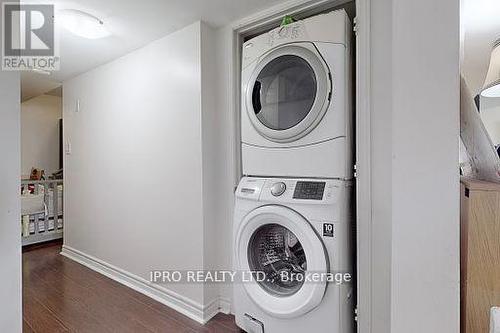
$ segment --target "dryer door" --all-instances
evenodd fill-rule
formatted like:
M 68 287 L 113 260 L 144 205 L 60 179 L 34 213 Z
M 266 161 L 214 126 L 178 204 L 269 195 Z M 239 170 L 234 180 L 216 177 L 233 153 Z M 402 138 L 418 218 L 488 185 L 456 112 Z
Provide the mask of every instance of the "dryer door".
M 258 132 L 270 140 L 278 142 L 288 142 L 296 140 L 310 132 L 321 120 L 328 107 L 331 94 L 332 85 L 328 68 L 313 43 L 296 43 L 282 46 L 271 51 L 260 59 L 248 82 L 246 89 L 246 107 L 249 118 Z
M 308 221 L 295 211 L 281 206 L 264 206 L 254 210 L 245 217 L 236 235 L 235 244 L 235 258 L 238 269 L 248 277 L 242 282 L 248 295 L 262 310 L 275 317 L 284 318 L 296 317 L 308 312 L 320 304 L 326 289 L 326 281 L 306 281 L 307 272 L 322 274 L 327 272 L 327 259 L 322 242 Z

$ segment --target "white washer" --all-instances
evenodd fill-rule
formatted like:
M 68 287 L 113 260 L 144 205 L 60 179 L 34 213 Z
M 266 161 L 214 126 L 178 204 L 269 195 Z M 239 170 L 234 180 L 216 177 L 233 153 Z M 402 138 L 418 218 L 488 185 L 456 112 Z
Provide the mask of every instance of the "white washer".
M 347 281 L 352 277 L 351 214 L 350 199 L 352 186 L 351 182 L 331 179 L 307 179 L 253 178 L 246 177 L 241 180 L 236 193 L 233 239 L 233 256 L 234 269 L 241 274 L 243 280 L 234 283 L 234 308 L 237 326 L 250 333 L 282 333 L 309 332 L 354 333 L 353 292 L 354 281 Z M 334 277 L 338 278 L 337 282 L 327 281 Z M 264 273 L 251 273 L 257 271 Z
M 242 54 L 242 89 L 241 130 L 243 174 L 253 176 L 319 177 L 328 178 L 349 179 L 353 177 L 352 91 L 350 38 L 352 33 L 351 24 L 345 10 L 340 10 L 316 16 L 281 27 L 244 42 Z

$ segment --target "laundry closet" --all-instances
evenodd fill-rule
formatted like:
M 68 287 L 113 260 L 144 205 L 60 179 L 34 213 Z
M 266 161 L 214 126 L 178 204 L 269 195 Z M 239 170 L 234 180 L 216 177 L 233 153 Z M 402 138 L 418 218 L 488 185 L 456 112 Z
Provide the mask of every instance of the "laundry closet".
M 241 171 L 243 176 L 236 190 L 235 197 L 233 235 L 234 271 L 253 272 L 256 280 L 233 284 L 233 301 L 237 326 L 249 332 L 303 332 L 314 326 L 316 332 L 355 332 L 356 283 L 355 170 L 355 141 L 354 74 L 355 70 L 354 3 L 348 3 L 343 7 L 331 8 L 323 12 L 296 20 L 293 15 L 284 17 L 280 25 L 268 31 L 246 38 L 241 47 L 240 135 Z M 264 273 L 260 281 L 257 272 Z

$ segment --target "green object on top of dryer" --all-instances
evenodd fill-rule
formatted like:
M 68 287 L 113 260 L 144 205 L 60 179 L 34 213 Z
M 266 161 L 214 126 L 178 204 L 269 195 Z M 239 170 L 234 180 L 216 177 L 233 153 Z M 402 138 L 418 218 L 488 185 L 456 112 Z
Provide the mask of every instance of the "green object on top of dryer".
M 295 20 L 292 16 L 288 15 L 285 15 L 283 18 L 281 23 L 280 26 L 285 26 L 290 24 L 294 22 L 295 22 Z

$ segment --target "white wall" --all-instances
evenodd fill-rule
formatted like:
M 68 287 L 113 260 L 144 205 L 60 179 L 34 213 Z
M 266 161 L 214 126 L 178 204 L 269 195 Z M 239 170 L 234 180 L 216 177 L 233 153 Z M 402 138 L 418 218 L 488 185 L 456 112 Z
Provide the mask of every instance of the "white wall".
M 19 195 L 20 185 L 20 83 L 19 73 L 0 71 L 0 154 L 1 158 L 0 169 L 0 290 L 0 332 L 20 333 L 22 329 L 21 298 L 21 248 L 20 225 L 20 199 Z M 2 27 L 0 23 L 0 35 L 2 35 Z
M 458 167 L 459 103 L 459 1 L 453 0 L 433 1 L 385 0 L 372 3 L 372 95 L 372 146 L 373 166 L 372 173 L 374 265 L 372 277 L 382 285 L 374 285 L 374 325 L 371 332 L 459 332 L 459 182 Z M 390 312 L 386 308 L 390 296 Z
M 201 27 L 201 77 L 202 125 L 201 129 L 202 135 L 202 155 L 203 191 L 204 245 L 203 249 L 204 267 L 205 270 L 214 270 L 221 269 L 220 264 L 220 255 L 218 251 L 218 245 L 222 240 L 219 228 L 220 222 L 218 201 L 219 203 L 220 184 L 225 175 L 221 174 L 219 168 L 226 162 L 220 158 L 220 116 L 216 104 L 216 98 L 217 86 L 213 83 L 216 76 L 216 56 L 215 33 L 213 29 L 204 24 Z M 208 284 L 204 291 L 204 297 L 208 302 L 219 299 L 219 285 L 215 284 Z
M 59 169 L 59 121 L 62 117 L 62 98 L 48 95 L 42 95 L 25 101 L 21 105 L 21 169 L 22 175 L 29 175 L 32 167 L 43 169 L 46 175 L 53 173 Z
M 0 255 L 0 332 L 21 332 L 21 249 L 20 226 L 20 199 L 19 195 L 20 183 L 20 112 L 19 108 L 20 100 L 20 82 L 18 73 L 8 73 L 0 71 L 0 152 L 2 161 L 0 165 Z
M 392 225 L 393 217 L 392 206 L 393 194 L 392 190 L 393 182 L 392 150 L 393 136 L 392 116 L 393 104 L 392 91 L 393 79 L 391 74 L 393 62 L 393 57 L 391 45 L 392 41 L 391 31 L 393 18 L 392 10 L 393 2 L 389 1 L 379 1 L 371 5 L 371 71 L 371 108 L 370 112 L 371 130 L 371 192 L 372 207 L 371 218 L 371 272 L 369 276 L 371 287 L 371 332 L 375 333 L 396 332 L 391 330 L 391 308 L 392 280 L 391 276 L 392 254 Z M 361 313 L 359 318 L 369 317 Z M 369 271 L 365 267 L 364 272 Z M 357 297 L 362 298 L 363 294 Z
M 240 177 L 236 161 L 240 158 L 236 153 L 239 140 L 235 135 L 238 130 L 235 126 L 236 122 L 235 108 L 232 104 L 233 98 L 230 94 L 231 89 L 230 84 L 234 81 L 231 63 L 233 61 L 232 54 L 232 28 L 228 26 L 217 29 L 215 38 L 216 52 L 215 76 L 216 80 L 216 104 L 218 128 L 217 132 L 218 162 L 216 171 L 218 180 L 216 208 L 217 218 L 217 232 L 218 236 L 217 249 L 218 267 L 223 270 L 232 270 L 232 245 L 234 194 L 234 190 Z M 220 298 L 228 307 L 232 302 L 232 285 L 228 283 L 219 285 Z
M 217 132 L 209 130 L 214 121 L 214 99 L 209 90 L 202 93 L 202 84 L 212 85 L 212 49 L 202 41 L 202 35 L 210 41 L 211 29 L 198 22 L 114 61 L 90 71 L 64 83 L 64 138 L 71 146 L 71 155 L 65 155 L 65 249 L 72 249 L 94 257 L 135 277 L 149 279 L 150 270 L 188 270 L 214 267 L 217 261 L 212 256 L 216 242 L 208 238 L 218 235 L 213 231 L 216 219 L 213 207 L 212 185 L 218 183 L 213 177 L 212 159 L 217 158 L 211 145 Z M 205 290 L 203 285 L 175 285 L 166 285 L 165 295 L 173 295 L 175 299 L 199 312 L 209 305 L 219 307 L 214 298 L 219 292 Z M 76 100 L 80 100 L 81 111 L 75 112 Z

